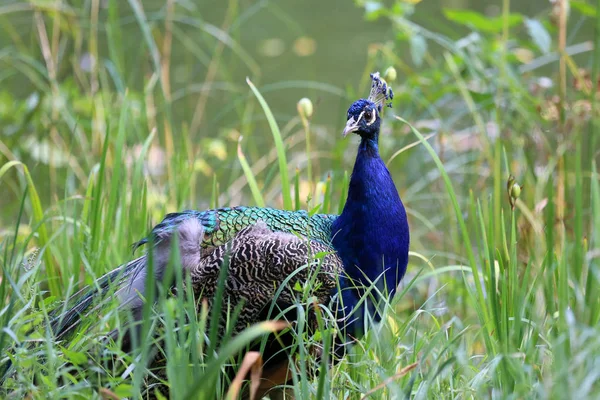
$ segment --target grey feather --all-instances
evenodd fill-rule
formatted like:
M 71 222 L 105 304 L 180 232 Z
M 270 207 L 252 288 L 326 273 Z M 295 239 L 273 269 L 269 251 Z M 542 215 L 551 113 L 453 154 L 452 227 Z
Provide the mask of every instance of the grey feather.
M 189 271 L 196 266 L 200 264 L 202 253 L 202 249 L 200 245 L 204 236 L 204 229 L 200 222 L 196 219 L 188 219 L 179 225 L 177 231 L 181 266 L 185 271 Z M 137 316 L 143 306 L 143 298 L 146 293 L 147 273 L 148 269 L 147 262 L 148 257 L 145 255 L 138 259 L 138 265 L 136 269 L 128 279 L 123 287 L 116 293 L 122 305 L 130 308 L 133 312 L 134 316 Z M 166 269 L 171 256 L 172 242 L 171 244 L 172 235 L 170 231 L 159 237 L 158 244 L 153 248 L 154 274 L 154 282 L 159 283 L 163 281 Z

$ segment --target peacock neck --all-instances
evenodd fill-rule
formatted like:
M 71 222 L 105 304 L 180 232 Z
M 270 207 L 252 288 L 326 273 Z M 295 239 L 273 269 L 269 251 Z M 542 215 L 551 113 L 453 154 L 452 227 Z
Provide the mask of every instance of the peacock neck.
M 377 288 L 392 295 L 405 272 L 408 258 L 409 234 L 405 210 L 389 172 L 379 155 L 377 137 L 361 139 L 349 186 L 347 201 L 341 214 L 332 225 L 332 244 L 342 259 L 346 273 L 350 280 L 344 280 L 343 284 L 355 286 L 357 282 L 367 287 L 377 280 Z M 351 302 L 358 299 L 359 293 L 349 294 L 345 296 Z
M 360 141 L 357 157 L 357 159 L 364 156 L 380 158 L 379 156 L 378 141 L 378 135 L 371 138 L 361 138 L 361 143 Z M 353 175 L 354 177 L 354 170 Z

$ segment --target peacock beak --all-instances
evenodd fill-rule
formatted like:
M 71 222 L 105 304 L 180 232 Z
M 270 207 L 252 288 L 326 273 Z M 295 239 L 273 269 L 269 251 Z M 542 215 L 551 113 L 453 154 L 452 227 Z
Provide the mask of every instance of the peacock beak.
M 350 117 L 352 118 L 349 118 L 345 127 L 343 130 L 342 135 L 344 137 L 346 137 L 349 133 L 358 131 L 360 119 L 357 121 L 354 120 L 354 117 Z

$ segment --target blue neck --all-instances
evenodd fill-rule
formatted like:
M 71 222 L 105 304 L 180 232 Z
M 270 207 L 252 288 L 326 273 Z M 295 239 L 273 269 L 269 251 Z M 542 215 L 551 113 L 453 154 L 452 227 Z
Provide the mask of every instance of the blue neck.
M 370 139 L 365 138 L 361 138 L 361 143 L 360 141 L 357 157 L 357 161 L 360 156 L 361 158 L 361 153 L 375 158 L 379 158 L 378 139 L 378 135 Z M 356 171 L 356 162 L 355 167 L 353 173 L 353 177 Z M 384 166 L 387 172 L 387 167 Z
M 332 244 L 342 259 L 348 279 L 342 279 L 342 289 L 353 287 L 357 285 L 371 286 L 371 282 L 377 281 L 376 287 L 388 295 L 390 300 L 406 270 L 409 245 L 409 230 L 405 210 L 389 172 L 379 155 L 377 137 L 362 139 L 359 148 L 349 186 L 348 197 L 342 213 L 332 224 Z M 345 289 L 342 295 L 345 306 L 354 306 L 361 295 L 361 291 Z

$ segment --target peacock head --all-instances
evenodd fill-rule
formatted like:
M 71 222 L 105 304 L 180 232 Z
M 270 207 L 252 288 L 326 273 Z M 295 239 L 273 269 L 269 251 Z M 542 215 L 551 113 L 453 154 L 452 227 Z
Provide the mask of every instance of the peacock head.
M 366 139 L 373 139 L 378 135 L 381 122 L 381 115 L 384 105 L 391 107 L 391 101 L 393 98 L 393 91 L 380 76 L 378 72 L 371 74 L 372 82 L 370 94 L 367 99 L 360 99 L 353 103 L 348 110 L 347 115 L 347 123 L 342 133 L 344 137 L 349 133 L 353 132 Z

